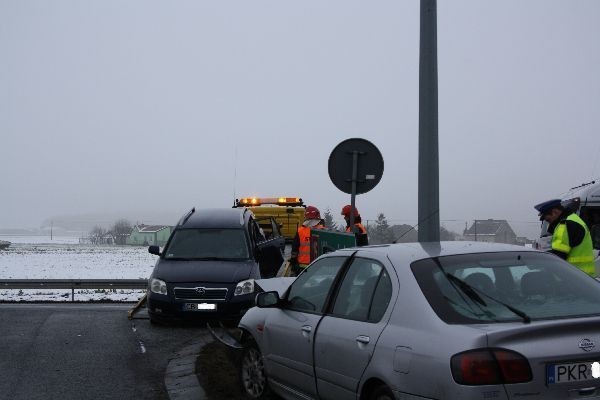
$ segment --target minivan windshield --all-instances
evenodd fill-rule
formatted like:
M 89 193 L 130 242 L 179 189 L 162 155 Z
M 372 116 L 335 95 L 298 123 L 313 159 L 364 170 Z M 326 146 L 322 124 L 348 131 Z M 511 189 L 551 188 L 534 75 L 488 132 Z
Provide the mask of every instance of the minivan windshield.
M 221 259 L 225 260 L 248 259 L 250 255 L 247 238 L 243 229 L 179 229 L 174 232 L 172 237 L 163 254 L 165 259 L 202 260 L 217 260 Z
M 561 259 L 551 254 L 539 252 L 500 252 L 437 257 L 413 262 L 411 268 L 425 296 L 438 316 L 447 323 L 484 323 L 565 318 L 596 315 L 600 315 L 600 283 Z

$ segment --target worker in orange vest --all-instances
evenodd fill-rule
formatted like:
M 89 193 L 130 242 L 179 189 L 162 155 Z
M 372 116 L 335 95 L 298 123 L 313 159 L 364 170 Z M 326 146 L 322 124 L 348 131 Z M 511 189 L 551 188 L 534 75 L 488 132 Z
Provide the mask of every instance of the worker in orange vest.
M 305 219 L 302 225 L 298 228 L 292 244 L 292 249 L 290 261 L 293 275 L 298 275 L 311 262 L 310 255 L 310 243 L 311 229 L 325 229 L 324 222 L 320 215 L 320 211 L 315 206 L 307 206 L 305 210 Z
M 352 209 L 352 205 L 346 205 L 342 208 L 341 215 L 343 215 L 346 222 L 346 232 L 354 232 L 356 237 L 356 244 L 359 246 L 363 246 L 368 245 L 368 239 L 367 232 L 366 228 L 362 224 L 361 217 L 356 207 L 354 207 L 354 225 L 352 228 L 350 225 L 350 217 Z

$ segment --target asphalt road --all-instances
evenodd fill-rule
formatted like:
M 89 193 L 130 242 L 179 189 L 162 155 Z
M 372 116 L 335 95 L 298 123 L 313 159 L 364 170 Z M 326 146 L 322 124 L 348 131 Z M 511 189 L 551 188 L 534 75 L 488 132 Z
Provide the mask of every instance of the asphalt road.
M 132 305 L 122 304 L 30 304 L 0 304 L 0 399 L 22 400 L 112 399 L 169 399 L 169 393 L 165 385 L 165 370 L 178 352 L 196 345 L 201 337 L 206 337 L 206 330 L 198 326 L 183 326 L 167 327 L 151 325 L 142 315 L 128 321 L 127 312 Z

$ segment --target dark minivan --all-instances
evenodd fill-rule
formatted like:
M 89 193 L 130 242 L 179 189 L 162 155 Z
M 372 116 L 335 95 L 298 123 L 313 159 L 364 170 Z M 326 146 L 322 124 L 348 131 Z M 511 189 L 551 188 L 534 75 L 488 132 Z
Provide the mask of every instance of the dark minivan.
M 283 262 L 283 253 L 285 242 L 275 221 L 271 221 L 271 229 L 266 237 L 261 225 L 265 225 L 265 221 L 258 221 L 251 211 L 245 208 L 226 208 L 222 209 L 205 209 L 197 211 L 193 209 L 182 218 L 174 229 L 162 252 L 158 246 L 149 246 L 149 252 L 159 256 L 149 280 L 147 295 L 148 311 L 151 322 L 161 322 L 179 319 L 205 319 L 238 320 L 254 304 L 255 290 L 255 279 L 275 277 Z

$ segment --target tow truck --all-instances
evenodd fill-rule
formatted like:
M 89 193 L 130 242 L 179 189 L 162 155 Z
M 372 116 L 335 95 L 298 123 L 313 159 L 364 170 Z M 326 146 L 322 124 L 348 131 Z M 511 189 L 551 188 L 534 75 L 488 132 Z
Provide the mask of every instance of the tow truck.
M 304 221 L 305 205 L 302 199 L 298 197 L 245 197 L 235 200 L 234 207 L 246 207 L 253 212 L 259 225 L 263 230 L 267 239 L 274 232 L 279 231 L 285 239 L 286 243 L 284 254 L 286 261 L 277 276 L 289 276 L 291 272 L 290 263 L 291 247 L 298 228 Z M 322 254 L 341 248 L 356 246 L 354 234 L 323 229 L 311 229 L 311 235 L 310 258 L 311 262 Z M 270 226 L 272 218 L 277 222 L 277 227 Z
M 243 197 L 245 198 L 236 199 L 233 208 L 242 207 L 249 208 L 255 215 L 260 226 L 268 238 L 274 228 L 272 227 L 268 217 L 273 217 L 279 226 L 278 228 L 288 244 L 292 242 L 298 228 L 304 221 L 305 206 L 303 200 L 298 197 Z

